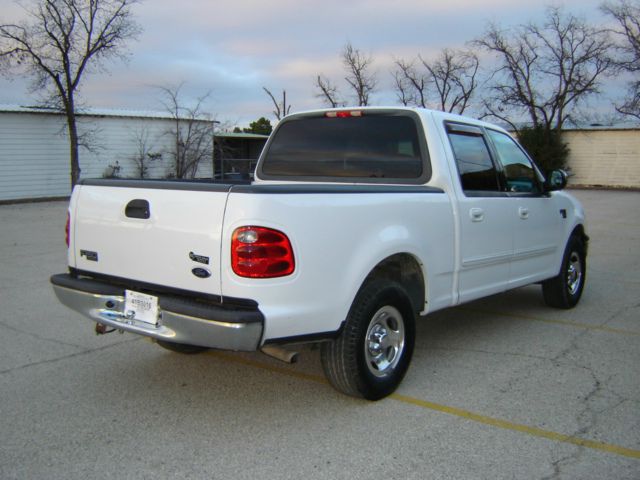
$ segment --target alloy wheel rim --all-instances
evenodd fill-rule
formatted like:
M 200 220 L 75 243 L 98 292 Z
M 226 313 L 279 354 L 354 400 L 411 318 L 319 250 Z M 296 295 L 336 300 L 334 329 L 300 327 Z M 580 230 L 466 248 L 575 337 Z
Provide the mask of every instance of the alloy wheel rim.
M 365 361 L 370 372 L 377 377 L 384 377 L 391 373 L 399 363 L 405 346 L 405 332 L 404 323 L 402 315 L 395 307 L 387 305 L 379 309 L 373 316 L 366 333 L 364 349 L 365 353 Z
M 569 259 L 567 270 L 567 286 L 568 290 L 571 295 L 575 295 L 579 290 L 581 284 L 583 272 L 582 271 L 582 265 L 581 261 L 580 256 L 577 252 L 571 252 Z

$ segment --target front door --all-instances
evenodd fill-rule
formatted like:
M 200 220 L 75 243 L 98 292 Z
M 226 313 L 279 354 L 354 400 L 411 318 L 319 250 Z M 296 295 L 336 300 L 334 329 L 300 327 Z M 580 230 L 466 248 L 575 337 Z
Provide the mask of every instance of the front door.
M 515 220 L 514 229 L 514 244 L 510 273 L 510 287 L 516 287 L 554 276 L 557 272 L 556 258 L 561 244 L 562 229 L 560 208 L 557 204 L 555 197 L 543 192 L 541 179 L 529 158 L 513 139 L 504 133 L 488 129 L 488 134 L 497 153 L 497 157 L 503 172 L 510 205 L 509 215 Z

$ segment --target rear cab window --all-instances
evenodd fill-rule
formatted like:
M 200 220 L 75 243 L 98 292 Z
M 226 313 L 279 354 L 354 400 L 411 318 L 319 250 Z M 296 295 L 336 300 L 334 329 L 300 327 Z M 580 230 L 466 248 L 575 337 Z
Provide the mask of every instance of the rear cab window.
M 432 177 L 428 154 L 420 119 L 416 113 L 410 111 L 382 110 L 366 110 L 334 111 L 299 115 L 283 120 L 272 136 L 258 165 L 258 175 L 261 179 L 278 180 L 317 181 L 361 183 L 395 183 L 424 184 Z

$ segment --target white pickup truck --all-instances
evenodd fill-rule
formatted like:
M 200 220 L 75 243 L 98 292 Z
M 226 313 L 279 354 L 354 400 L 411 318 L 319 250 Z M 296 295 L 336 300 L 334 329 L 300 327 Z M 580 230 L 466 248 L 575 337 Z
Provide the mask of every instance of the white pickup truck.
M 405 108 L 357 108 L 306 112 L 290 115 L 280 122 L 261 154 L 252 184 L 220 184 L 191 181 L 83 180 L 72 192 L 67 230 L 69 272 L 50 278 L 60 302 L 92 319 L 100 332 L 108 328 L 149 336 L 165 348 L 190 353 L 212 348 L 285 355 L 284 345 L 320 341 L 322 366 L 331 384 L 342 393 L 374 400 L 392 393 L 408 369 L 414 347 L 416 318 L 430 312 L 533 283 L 541 283 L 545 302 L 554 307 L 571 308 L 579 301 L 585 284 L 587 244 L 583 208 L 573 197 L 560 191 L 566 184 L 565 172 L 553 171 L 546 180 L 521 147 L 503 129 L 481 121 L 435 111 Z

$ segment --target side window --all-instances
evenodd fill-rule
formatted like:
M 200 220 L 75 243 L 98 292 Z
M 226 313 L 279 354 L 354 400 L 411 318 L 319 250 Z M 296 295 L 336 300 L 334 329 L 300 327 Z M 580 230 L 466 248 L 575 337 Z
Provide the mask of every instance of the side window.
M 473 128 L 465 128 L 461 126 L 456 126 L 448 125 L 448 135 L 454 154 L 460 177 L 463 190 L 468 191 L 500 191 L 497 172 L 490 156 L 489 149 L 481 132 L 481 130 Z
M 497 151 L 500 162 L 503 168 L 508 192 L 515 192 L 538 193 L 540 190 L 536 171 L 528 157 L 511 137 L 503 133 L 492 130 L 487 130 L 490 137 Z

